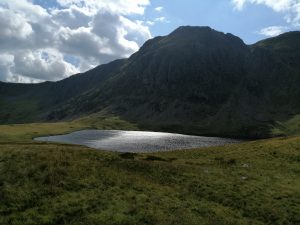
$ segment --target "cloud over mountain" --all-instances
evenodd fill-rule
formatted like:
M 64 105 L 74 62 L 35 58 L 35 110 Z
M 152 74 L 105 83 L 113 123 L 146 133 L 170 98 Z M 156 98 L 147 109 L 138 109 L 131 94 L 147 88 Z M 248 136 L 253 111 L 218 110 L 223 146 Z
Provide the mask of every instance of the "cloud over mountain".
M 106 0 L 56 0 L 51 7 L 43 7 L 35 3 L 35 1 L 23 0 L 1 0 L 0 5 L 0 26 L 2 30 L 0 37 L 0 80 L 14 82 L 34 82 L 46 80 L 58 80 L 79 72 L 87 70 L 97 65 L 108 62 L 114 59 L 127 57 L 139 49 L 142 43 L 152 36 L 146 23 L 136 19 L 132 19 L 143 15 L 146 7 L 150 4 L 148 0 L 118 0 L 114 1 Z

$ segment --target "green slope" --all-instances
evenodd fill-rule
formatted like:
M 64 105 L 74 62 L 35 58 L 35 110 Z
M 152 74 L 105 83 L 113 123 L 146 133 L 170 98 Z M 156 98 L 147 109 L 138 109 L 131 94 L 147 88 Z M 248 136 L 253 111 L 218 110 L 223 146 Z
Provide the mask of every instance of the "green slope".
M 31 143 L 34 137 L 46 136 L 60 134 L 69 133 L 75 131 L 86 129 L 104 129 L 133 130 L 138 130 L 137 125 L 129 123 L 117 117 L 107 117 L 100 114 L 92 114 L 92 115 L 71 121 L 66 122 L 50 123 L 42 123 L 24 124 L 20 124 L 0 125 L 0 143 Z
M 300 223 L 299 205 L 300 199 L 300 171 L 299 162 L 300 136 L 260 141 L 222 147 L 152 154 L 120 154 L 97 151 L 86 148 L 69 145 L 21 143 L 17 144 L 12 143 L 0 144 L 0 224 L 27 225 L 55 225 L 59 224 L 72 225 L 84 224 L 89 225 L 99 224 L 106 225 L 142 225 L 146 224 L 161 225 L 185 224 L 206 225 L 238 224 L 257 225 L 269 224 L 276 225 L 295 225 Z
M 46 82 L 39 84 L 29 84 L 7 83 L 0 82 L 0 124 L 26 123 L 31 122 L 49 121 L 54 119 L 58 120 L 63 119 L 58 117 L 52 118 L 49 114 L 56 109 L 65 105 L 71 99 L 98 88 L 111 76 L 119 71 L 125 62 L 125 60 L 117 60 L 108 64 L 102 65 L 82 74 L 77 74 L 63 80 L 56 82 Z M 82 115 L 77 115 L 78 117 Z
M 282 122 L 278 122 L 274 128 L 272 132 L 274 136 L 288 136 L 300 134 L 300 115 L 297 115 L 287 121 Z

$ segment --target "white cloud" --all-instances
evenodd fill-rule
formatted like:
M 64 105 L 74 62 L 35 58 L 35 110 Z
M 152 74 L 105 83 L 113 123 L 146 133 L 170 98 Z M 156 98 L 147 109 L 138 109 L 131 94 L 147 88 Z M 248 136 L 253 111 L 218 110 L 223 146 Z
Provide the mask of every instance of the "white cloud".
M 20 15 L 14 13 L 7 9 L 0 8 L 0 21 L 1 33 L 0 40 L 6 39 L 7 38 L 24 39 L 30 35 L 33 31 L 31 26 L 27 21 L 25 18 Z
M 294 4 L 298 2 L 298 0 L 232 0 L 233 4 L 235 5 L 236 9 L 242 10 L 246 4 L 262 4 L 267 6 L 271 8 L 276 11 L 284 11 L 290 9 Z
M 241 10 L 248 4 L 264 5 L 268 7 L 277 12 L 281 12 L 286 14 L 285 18 L 287 22 L 293 26 L 300 26 L 300 0 L 231 0 L 234 5 L 235 9 L 240 10 Z
M 43 49 L 45 50 L 29 51 L 23 51 L 18 54 L 14 56 L 14 72 L 23 76 L 41 80 L 55 80 L 63 78 L 68 74 L 74 74 L 79 72 L 74 66 L 68 63 L 63 60 L 63 55 L 54 49 Z
M 95 14 L 100 9 L 105 9 L 105 10 L 109 9 L 109 11 L 128 15 L 129 14 L 144 14 L 145 6 L 148 6 L 151 2 L 148 0 L 99 0 L 57 0 L 57 1 L 61 6 L 68 7 L 74 5 L 75 5 L 81 8 L 85 8 L 88 11 Z
M 53 9 L 51 10 L 52 20 L 60 26 L 68 27 L 72 29 L 76 29 L 80 27 L 84 27 L 88 26 L 88 23 L 92 21 L 92 16 L 87 14 L 84 10 L 74 5 L 72 5 L 68 8 L 64 9 Z
M 25 0 L 1 0 L 0 5 L 1 8 L 1 5 L 7 8 L 12 11 L 17 12 L 18 12 L 18 14 L 28 19 L 33 22 L 39 22 L 42 16 L 43 17 L 47 17 L 48 15 L 47 10 L 38 5 L 31 4 L 29 1 Z
M 159 12 L 163 12 L 162 11 L 164 8 L 161 6 L 158 7 L 157 8 L 156 6 L 155 11 Z
M 262 29 L 257 33 L 264 35 L 265 36 L 272 37 L 277 36 L 285 32 L 286 28 L 287 27 L 279 26 L 269 26 L 271 27 L 267 27 Z
M 0 54 L 0 80 L 5 81 L 11 80 L 11 79 L 13 75 L 11 72 L 11 68 L 13 67 L 14 63 L 14 56 L 9 54 Z
M 169 21 L 165 18 L 167 17 L 157 17 L 159 18 L 155 18 L 154 21 L 157 22 L 162 22 L 169 23 Z
M 235 9 L 240 10 L 242 10 L 247 0 L 232 0 L 232 2 L 234 5 Z
M 152 21 L 148 20 L 150 21 L 146 21 L 146 23 L 148 26 L 152 26 L 156 23 L 153 21 Z
M 45 80 L 59 80 L 75 73 L 84 71 L 100 64 L 119 58 L 127 57 L 136 51 L 147 39 L 151 38 L 151 34 L 149 30 L 149 24 L 143 21 L 131 19 L 130 15 L 143 15 L 145 8 L 150 4 L 150 0 L 57 0 L 60 6 L 49 9 L 34 4 L 32 0 L 0 0 L 0 25 L 1 29 L 0 40 L 0 81 L 25 82 L 33 82 Z

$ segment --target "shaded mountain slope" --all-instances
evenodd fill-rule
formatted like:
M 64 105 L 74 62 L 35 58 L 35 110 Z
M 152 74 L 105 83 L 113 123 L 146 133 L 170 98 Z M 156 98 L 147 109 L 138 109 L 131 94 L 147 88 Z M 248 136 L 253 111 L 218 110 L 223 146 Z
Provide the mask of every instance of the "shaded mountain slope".
M 179 28 L 167 36 L 155 38 L 146 42 L 139 51 L 127 59 L 99 67 L 85 74 L 75 76 L 59 82 L 30 85 L 30 91 L 24 90 L 22 85 L 16 85 L 17 89 L 13 91 L 8 87 L 0 89 L 0 96 L 6 100 L 6 104 L 12 104 L 12 93 L 18 93 L 16 109 L 23 100 L 39 97 L 35 101 L 31 117 L 19 118 L 20 122 L 33 120 L 60 120 L 78 117 L 100 111 L 120 116 L 128 121 L 135 122 L 148 129 L 152 129 L 201 134 L 241 137 L 266 137 L 270 135 L 270 129 L 276 125 L 277 121 L 286 120 L 300 113 L 300 32 L 290 32 L 271 39 L 264 40 L 249 46 L 236 36 L 216 31 L 208 27 L 188 27 Z M 1 107 L 0 120 L 2 122 L 16 122 L 16 116 Z M 7 114 L 7 118 L 3 117 L 3 112 Z
M 41 121 L 46 119 L 49 113 L 57 108 L 62 106 L 71 99 L 99 86 L 109 77 L 118 72 L 126 60 L 117 60 L 108 64 L 102 65 L 82 74 L 78 74 L 57 82 L 46 82 L 39 84 L 24 84 L 6 83 L 0 82 L 0 123 L 4 124 L 13 123 L 20 123 L 37 121 Z

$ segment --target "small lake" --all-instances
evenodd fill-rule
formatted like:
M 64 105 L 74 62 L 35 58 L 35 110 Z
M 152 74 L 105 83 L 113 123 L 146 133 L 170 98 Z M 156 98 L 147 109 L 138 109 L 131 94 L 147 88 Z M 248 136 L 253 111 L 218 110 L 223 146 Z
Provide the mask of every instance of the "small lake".
M 241 141 L 232 139 L 213 137 L 209 137 L 186 135 L 170 133 L 155 132 L 133 131 L 109 130 L 81 130 L 70 134 L 35 138 L 36 141 L 41 141 L 61 143 L 82 145 L 93 148 L 98 149 L 120 152 L 137 152 L 141 153 L 150 152 L 166 151 L 204 147 L 219 146 L 241 142 Z

